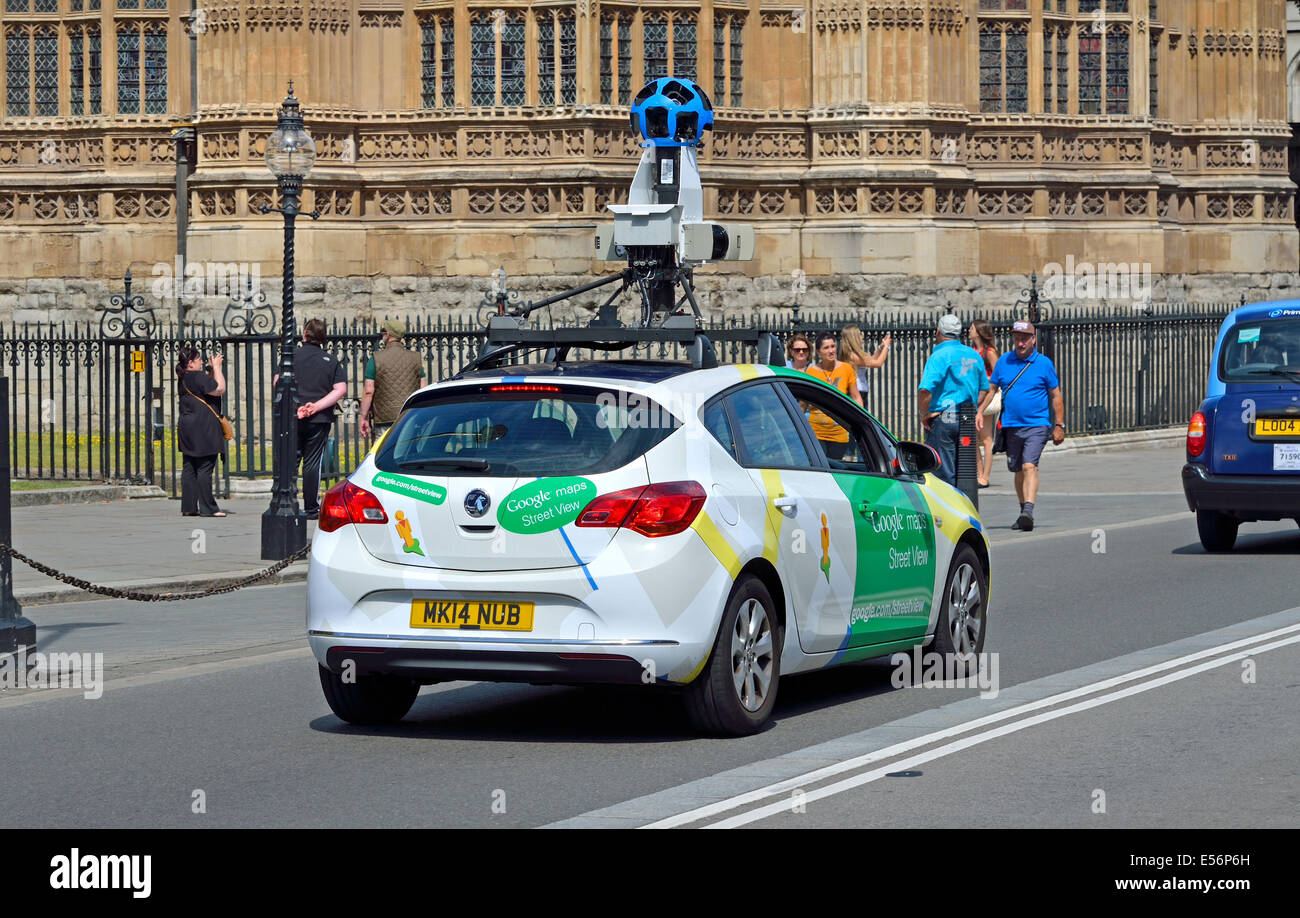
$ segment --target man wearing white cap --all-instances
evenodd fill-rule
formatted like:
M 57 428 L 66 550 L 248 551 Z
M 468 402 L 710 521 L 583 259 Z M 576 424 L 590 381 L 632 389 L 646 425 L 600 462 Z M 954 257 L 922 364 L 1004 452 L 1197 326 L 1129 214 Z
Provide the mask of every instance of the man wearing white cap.
M 961 342 L 962 324 L 957 315 L 945 314 L 939 320 L 935 335 L 936 345 L 925 366 L 918 390 L 918 407 L 921 425 L 926 433 L 925 442 L 939 454 L 940 464 L 934 473 L 948 483 L 955 485 L 956 452 L 960 438 L 958 410 L 964 404 L 978 405 L 975 410 L 976 431 L 982 428 L 982 412 L 990 397 L 988 380 L 981 355 L 972 348 Z
M 1005 435 L 1008 470 L 1015 473 L 1015 482 L 1021 513 L 1011 528 L 1024 531 L 1034 529 L 1034 505 L 1039 484 L 1038 465 L 1048 438 L 1058 445 L 1065 439 L 1064 405 L 1057 373 L 1051 359 L 1036 351 L 1036 328 L 1029 322 L 1017 321 L 1012 326 L 1014 349 L 998 360 L 990 380 L 991 391 L 1003 390 L 1003 404 L 1001 423 Z

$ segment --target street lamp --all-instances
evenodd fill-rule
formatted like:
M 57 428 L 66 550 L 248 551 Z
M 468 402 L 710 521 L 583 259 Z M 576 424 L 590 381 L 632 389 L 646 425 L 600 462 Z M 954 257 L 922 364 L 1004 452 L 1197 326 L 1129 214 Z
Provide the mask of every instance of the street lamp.
M 293 359 L 297 342 L 294 315 L 294 220 L 298 214 L 303 182 L 314 164 L 316 152 L 314 142 L 304 128 L 302 116 L 290 82 L 287 96 L 279 111 L 276 131 L 268 138 L 265 156 L 267 166 L 277 181 L 282 205 L 279 209 L 263 206 L 262 213 L 274 211 L 284 215 L 284 237 L 282 307 L 282 336 L 279 373 L 273 395 L 273 415 L 276 428 L 273 443 L 273 462 L 275 477 L 270 505 L 262 518 L 262 560 L 282 560 L 305 548 L 307 519 L 299 510 L 295 483 L 297 459 L 296 436 L 296 384 Z M 316 219 L 320 214 L 313 212 L 306 215 Z

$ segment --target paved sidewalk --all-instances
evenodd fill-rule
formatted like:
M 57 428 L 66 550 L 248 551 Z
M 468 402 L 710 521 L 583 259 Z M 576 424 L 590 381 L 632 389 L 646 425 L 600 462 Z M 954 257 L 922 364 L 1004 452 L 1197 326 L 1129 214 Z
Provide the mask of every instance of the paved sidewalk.
M 222 581 L 246 576 L 274 564 L 260 559 L 262 515 L 270 499 L 224 500 L 220 506 L 234 515 L 223 518 L 182 517 L 179 501 L 162 498 L 22 507 L 13 508 L 14 548 L 35 560 L 93 584 L 155 592 L 174 592 L 204 588 Z M 101 598 L 49 578 L 14 560 L 14 593 L 22 605 Z M 296 562 L 267 583 L 305 580 L 307 561 Z M 308 538 L 315 534 L 315 522 L 309 523 Z
M 271 565 L 260 558 L 261 518 L 270 501 L 268 497 L 222 500 L 222 507 L 235 515 L 220 519 L 181 517 L 179 500 L 140 499 L 13 508 L 14 547 L 37 561 L 95 584 L 153 592 L 175 592 L 200 589 L 254 573 Z M 1044 455 L 1035 534 L 1109 524 L 1136 516 L 1187 513 L 1179 473 L 1184 460 L 1182 442 L 1141 445 L 1129 451 L 1089 454 L 1079 451 Z M 994 544 L 1036 537 L 1009 531 L 1019 511 L 1004 455 L 995 458 L 991 487 L 980 492 L 982 518 Z M 15 594 L 22 605 L 89 600 L 99 597 L 60 583 L 14 561 Z M 267 583 L 302 581 L 306 577 L 306 560 L 296 562 Z M 309 523 L 308 538 L 314 536 L 315 524 Z

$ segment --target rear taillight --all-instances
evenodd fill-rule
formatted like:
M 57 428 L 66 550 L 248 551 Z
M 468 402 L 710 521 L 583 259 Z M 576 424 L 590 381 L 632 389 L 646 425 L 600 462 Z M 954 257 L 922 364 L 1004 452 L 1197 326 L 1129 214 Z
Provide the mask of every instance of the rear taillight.
M 326 532 L 332 532 L 347 524 L 388 523 L 388 518 L 376 495 L 346 480 L 336 485 L 327 492 L 321 507 L 318 523 L 318 530 Z
M 690 526 L 705 502 L 706 494 L 701 485 L 693 481 L 679 481 L 623 490 L 596 498 L 580 513 L 576 522 L 576 526 L 628 528 L 650 538 L 680 533 Z
M 1188 427 L 1186 445 L 1187 454 L 1191 457 L 1200 457 L 1204 451 L 1206 444 L 1206 419 L 1203 413 L 1197 412 L 1191 418 Z

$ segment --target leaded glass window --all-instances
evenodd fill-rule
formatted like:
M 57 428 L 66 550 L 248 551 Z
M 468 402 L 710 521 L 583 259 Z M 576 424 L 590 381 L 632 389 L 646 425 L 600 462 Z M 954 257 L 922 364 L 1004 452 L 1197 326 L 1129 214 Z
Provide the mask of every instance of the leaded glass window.
M 577 79 L 576 44 L 576 23 L 572 12 L 562 11 L 559 17 L 560 41 L 560 89 L 561 101 L 565 104 L 574 104 L 576 100 Z
M 140 0 L 116 0 L 116 7 L 120 10 L 138 10 L 140 7 Z
M 145 114 L 164 114 L 167 109 L 167 39 L 165 25 L 160 21 L 153 21 L 145 28 Z
M 79 116 L 84 114 L 84 67 L 85 63 L 84 44 L 84 35 L 78 30 L 74 29 L 69 32 L 69 59 L 70 115 Z
M 501 32 L 501 106 L 523 106 L 526 102 L 526 79 L 525 24 L 522 12 L 507 13 L 503 18 Z
M 117 74 L 118 92 L 117 113 L 122 114 L 140 114 L 140 38 L 136 23 L 124 23 L 118 26 L 117 41 Z
M 600 98 L 601 104 L 612 104 L 613 86 L 613 24 L 610 17 L 604 16 L 600 19 L 599 30 L 600 84 Z
M 88 0 L 87 7 L 88 11 L 96 12 L 101 10 L 101 0 Z
M 1106 90 L 1107 104 L 1106 109 L 1108 114 L 1127 114 L 1129 110 L 1129 88 L 1130 54 L 1129 33 L 1126 27 L 1119 25 L 1111 25 L 1106 34 Z
M 714 30 L 714 80 L 713 97 L 715 105 L 721 106 L 726 98 L 726 87 L 727 71 L 726 67 L 727 33 L 726 29 L 727 23 L 726 18 L 715 13 Z
M 30 41 L 26 30 L 14 29 L 6 33 L 6 112 L 9 117 L 17 116 L 24 117 L 30 113 L 29 55 L 30 51 Z
M 1159 4 L 1158 0 L 1149 0 L 1149 18 L 1153 21 L 1159 21 Z
M 1055 30 L 1049 28 L 1044 30 L 1044 63 L 1043 72 L 1044 78 L 1043 89 L 1044 111 L 1049 113 L 1053 112 L 1053 81 L 1055 73 L 1054 43 L 1055 35 Z
M 696 80 L 697 70 L 696 24 L 692 14 L 678 12 L 674 14 L 673 31 L 673 76 L 692 80 Z
M 1056 30 L 1056 63 L 1057 67 L 1056 88 L 1056 112 L 1062 114 L 1069 114 L 1069 64 L 1068 41 L 1069 32 L 1068 27 Z
M 1007 111 L 1013 113 L 1023 113 L 1028 111 L 1028 41 L 1027 26 L 1023 23 L 1008 25 L 1005 36 L 1006 46 L 1006 89 Z
M 630 104 L 632 96 L 632 43 L 631 30 L 632 24 L 630 16 L 625 15 L 618 20 L 618 44 L 619 104 L 624 105 Z
M 167 9 L 167 0 L 144 0 L 144 5 L 145 9 L 156 10 L 163 10 Z
M 34 0 L 34 11 L 38 13 L 56 13 L 59 11 L 58 0 Z
M 1078 37 L 1079 114 L 1101 114 L 1102 79 L 1102 36 L 1090 28 L 1080 28 Z
M 89 95 L 89 114 L 94 116 L 102 113 L 102 83 L 101 38 L 99 27 L 87 27 L 86 34 L 88 65 L 87 72 Z
M 730 102 L 733 107 L 740 107 L 743 102 L 743 70 L 742 66 L 743 28 L 743 19 L 736 17 L 732 17 L 730 27 L 731 34 L 730 69 Z
M 646 82 L 668 75 L 668 25 L 666 15 L 660 12 L 645 13 L 643 24 L 643 74 Z
M 6 0 L 5 7 L 6 12 L 13 13 L 24 13 L 29 12 L 30 8 L 29 0 Z
M 1152 33 L 1150 41 L 1149 84 L 1150 97 L 1149 98 L 1150 116 L 1153 120 L 1159 116 L 1158 93 L 1159 49 L 1161 33 Z
M 538 82 L 539 104 L 545 106 L 553 105 L 555 97 L 555 61 L 554 22 L 546 9 L 538 12 L 538 55 L 539 61 Z
M 421 54 L 422 108 L 454 107 L 454 49 L 453 20 L 450 15 L 424 17 L 420 22 L 421 32 Z
M 1129 0 L 1108 0 L 1107 5 L 1107 12 L 1114 13 L 1129 13 Z
M 83 8 L 83 0 L 70 0 L 70 12 L 81 12 Z
M 987 22 L 980 25 L 980 95 L 982 112 L 999 112 L 1003 110 L 1003 90 L 1002 81 L 1001 30 L 997 23 Z
M 980 0 L 979 10 L 984 11 L 1024 11 L 1028 9 L 1028 0 Z
M 441 67 L 440 71 L 441 99 L 443 107 L 452 109 L 455 105 L 455 44 L 454 19 L 449 15 L 439 18 L 439 26 L 441 45 Z
M 58 68 L 59 64 L 58 33 L 52 25 L 36 29 L 34 33 L 34 77 L 35 115 L 49 117 L 58 115 Z
M 1101 0 L 1079 0 L 1078 12 L 1081 14 L 1088 14 L 1096 12 L 1101 9 Z
M 471 24 L 471 104 L 475 106 L 491 106 L 495 104 L 496 88 L 496 31 L 494 25 L 494 19 L 487 11 L 475 14 Z

